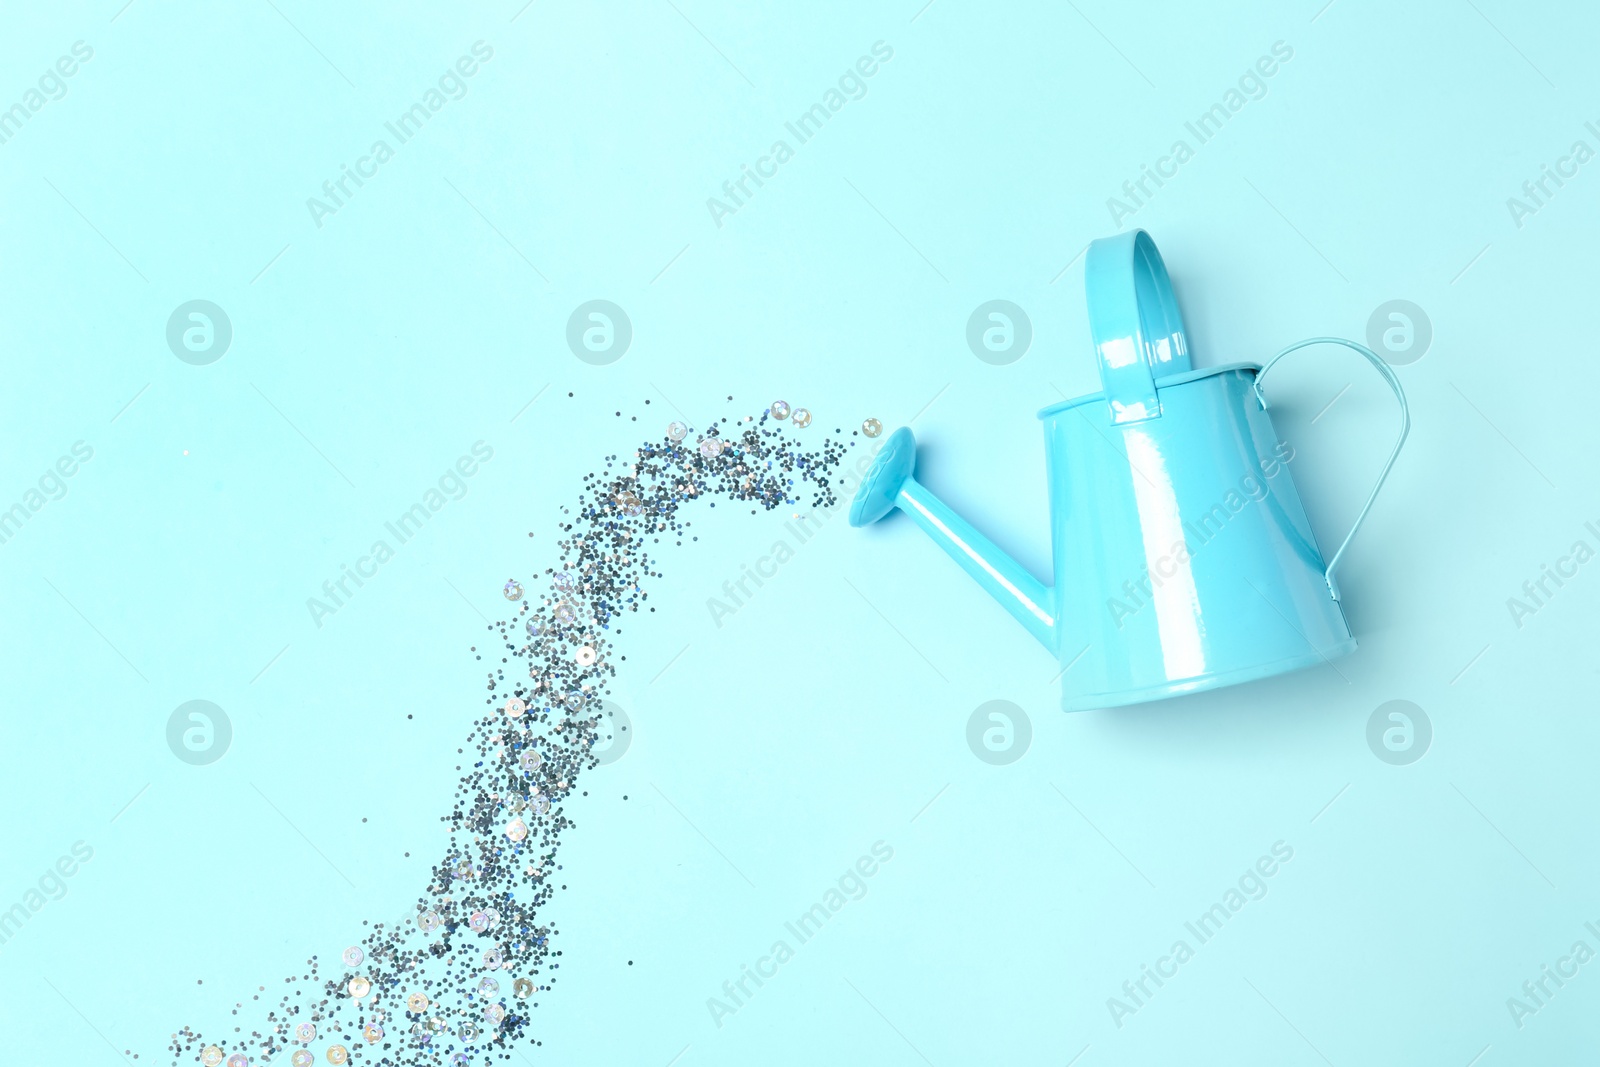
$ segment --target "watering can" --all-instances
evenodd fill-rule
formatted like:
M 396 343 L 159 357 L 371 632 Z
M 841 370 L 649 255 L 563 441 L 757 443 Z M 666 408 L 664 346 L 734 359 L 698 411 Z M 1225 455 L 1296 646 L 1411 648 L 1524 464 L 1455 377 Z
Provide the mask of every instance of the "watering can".
M 1342 609 L 1336 571 L 1391 469 L 1410 427 L 1406 399 L 1392 368 L 1368 348 L 1345 339 L 1318 337 L 1290 346 L 1267 361 L 1195 369 L 1166 267 L 1151 237 L 1141 230 L 1091 242 L 1085 267 L 1089 320 L 1103 391 L 1051 405 L 1038 413 L 1045 433 L 1055 585 L 1045 585 L 914 479 L 916 441 L 907 427 L 888 437 L 852 502 L 849 520 L 857 528 L 877 521 L 896 508 L 904 512 L 1060 661 L 1065 711 L 1122 706 L 1247 682 L 1329 662 L 1357 648 Z M 1299 349 L 1324 342 L 1343 345 L 1360 353 L 1385 378 L 1399 402 L 1402 426 L 1393 450 L 1348 536 L 1325 564 L 1288 469 L 1295 452 L 1274 431 L 1261 382 L 1278 360 Z

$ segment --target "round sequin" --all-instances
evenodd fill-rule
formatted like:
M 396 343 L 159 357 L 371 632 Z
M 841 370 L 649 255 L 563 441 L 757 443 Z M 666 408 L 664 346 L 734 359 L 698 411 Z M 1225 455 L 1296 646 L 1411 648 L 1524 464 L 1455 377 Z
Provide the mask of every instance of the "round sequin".
M 525 822 L 519 818 L 515 818 L 508 823 L 505 832 L 507 838 L 514 843 L 520 843 L 528 837 L 529 829 Z
M 544 625 L 538 618 L 529 618 L 526 623 L 526 633 L 530 639 L 539 637 L 544 631 Z
M 481 1033 L 477 1026 L 469 1022 L 462 1022 L 458 1030 L 458 1035 L 462 1041 L 469 1044 L 477 1040 Z
M 525 751 L 520 758 L 519 763 L 522 769 L 527 772 L 531 772 L 537 770 L 544 762 L 541 754 L 536 750 Z
M 872 418 L 867 418 L 862 425 L 862 431 L 864 435 L 870 438 L 876 438 L 882 433 L 882 424 L 878 419 Z
M 530 809 L 536 814 L 542 815 L 548 812 L 550 808 L 550 801 L 541 795 L 532 799 L 530 803 Z
M 513 984 L 513 990 L 516 997 L 520 999 L 528 999 L 534 990 L 533 984 L 529 979 L 523 978 L 517 978 Z
M 215 1045 L 203 1048 L 200 1055 L 200 1062 L 206 1067 L 220 1067 L 224 1059 L 224 1052 Z
M 513 579 L 506 582 L 503 588 L 503 594 L 508 601 L 518 601 L 524 596 L 524 589 L 521 583 Z
M 365 977 L 354 977 L 348 983 L 347 988 L 349 993 L 353 998 L 360 999 L 365 997 L 371 992 L 371 984 Z
M 770 406 L 769 410 L 771 415 L 774 419 L 781 420 L 787 418 L 790 413 L 790 405 L 786 402 L 782 400 L 775 400 Z
M 573 690 L 564 695 L 563 700 L 568 710 L 574 712 L 581 711 L 584 707 L 586 703 L 586 699 L 583 693 L 577 690 Z
M 383 1038 L 385 1031 L 381 1026 L 375 1023 L 369 1023 L 363 1030 L 363 1035 L 366 1041 L 370 1044 L 375 1044 Z
M 724 448 L 723 441 L 715 437 L 706 437 L 699 442 L 698 449 L 701 455 L 707 458 L 715 458 L 721 454 Z
M 468 925 L 471 930 L 478 933 L 484 933 L 489 927 L 488 917 L 485 912 L 481 911 L 475 911 L 469 916 Z
M 308 1044 L 316 1038 L 317 1034 L 317 1028 L 312 1022 L 303 1022 L 296 1025 L 294 1029 L 294 1034 L 295 1040 L 303 1044 Z
M 554 615 L 558 622 L 569 625 L 575 622 L 577 618 L 576 607 L 569 601 L 562 601 L 556 605 Z
M 345 949 L 342 954 L 342 959 L 346 967 L 352 968 L 360 966 L 365 958 L 364 951 L 358 946 L 350 946 Z
M 506 1010 L 503 1005 L 497 1004 L 491 1004 L 484 1009 L 484 1017 L 490 1024 L 498 1026 L 504 1019 L 506 1014 Z
M 345 1046 L 336 1044 L 329 1047 L 326 1053 L 326 1058 L 329 1063 L 338 1067 L 347 1063 L 349 1059 L 349 1053 Z
M 429 1005 L 429 1001 L 426 995 L 417 992 L 409 995 L 406 1002 L 408 1010 L 414 1013 L 420 1013 L 426 1010 Z
M 628 492 L 621 494 L 618 498 L 618 506 L 624 515 L 631 518 L 636 518 L 644 514 L 644 505 L 636 494 Z
M 499 969 L 503 962 L 504 956 L 497 950 L 490 949 L 482 954 L 482 961 L 485 968 L 491 970 Z
M 527 703 L 519 698 L 513 697 L 508 700 L 504 706 L 504 710 L 507 717 L 513 719 L 520 718 L 527 710 Z
M 804 428 L 810 425 L 812 418 L 811 412 L 804 408 L 796 408 L 793 412 L 791 420 L 792 424 L 799 428 Z
M 485 977 L 478 983 L 478 992 L 485 997 L 489 997 L 498 993 L 500 987 L 498 981 L 492 977 Z
M 578 648 L 573 657 L 579 666 L 589 666 L 593 664 L 597 658 L 597 654 L 594 648 L 586 645 Z
M 228 1057 L 226 1063 L 226 1067 L 249 1067 L 249 1058 L 242 1054 L 235 1054 Z
M 308 1050 L 305 1049 L 295 1050 L 290 1059 L 291 1067 L 310 1067 L 314 1062 L 314 1055 Z
M 553 579 L 553 584 L 555 588 L 563 592 L 569 592 L 573 590 L 575 586 L 575 580 L 571 574 L 567 572 L 558 572 Z
M 419 916 L 418 923 L 419 928 L 424 932 L 432 932 L 438 929 L 442 924 L 442 920 L 436 912 L 430 910 L 423 913 Z
M 680 421 L 676 421 L 669 422 L 667 429 L 667 435 L 669 439 L 675 442 L 681 442 L 687 436 L 688 430 L 687 425 Z

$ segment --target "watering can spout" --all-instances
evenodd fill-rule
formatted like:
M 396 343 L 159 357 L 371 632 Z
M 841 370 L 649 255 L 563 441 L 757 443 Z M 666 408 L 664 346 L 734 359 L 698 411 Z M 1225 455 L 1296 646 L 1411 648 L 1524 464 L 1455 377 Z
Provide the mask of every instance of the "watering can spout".
M 909 428 L 896 430 L 883 446 L 853 500 L 848 522 L 857 528 L 876 522 L 897 507 L 911 517 L 919 527 L 1054 655 L 1059 654 L 1055 590 L 1042 583 L 1017 562 L 914 479 L 916 442 Z

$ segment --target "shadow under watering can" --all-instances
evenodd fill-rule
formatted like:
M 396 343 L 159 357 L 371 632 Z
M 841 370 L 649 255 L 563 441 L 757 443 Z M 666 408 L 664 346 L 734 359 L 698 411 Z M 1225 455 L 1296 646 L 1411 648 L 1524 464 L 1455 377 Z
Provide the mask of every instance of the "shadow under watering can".
M 1237 684 L 1329 662 L 1357 648 L 1341 606 L 1335 572 L 1395 462 L 1410 426 L 1406 401 L 1394 371 L 1370 349 L 1349 340 L 1319 336 L 1290 346 L 1267 361 L 1194 369 L 1169 277 L 1155 244 L 1143 230 L 1092 242 L 1085 267 L 1089 319 L 1104 391 L 1055 404 L 1039 412 L 1045 434 L 1055 585 L 1045 585 L 914 479 L 916 440 L 906 427 L 889 436 L 851 504 L 850 524 L 863 527 L 900 508 L 1063 663 L 1063 708 L 1070 711 L 1127 705 Z M 1356 522 L 1330 561 L 1325 564 L 1288 469 L 1289 453 L 1272 426 L 1261 381 L 1280 358 L 1305 346 L 1325 343 L 1342 344 L 1362 354 L 1390 385 L 1400 405 L 1400 436 Z

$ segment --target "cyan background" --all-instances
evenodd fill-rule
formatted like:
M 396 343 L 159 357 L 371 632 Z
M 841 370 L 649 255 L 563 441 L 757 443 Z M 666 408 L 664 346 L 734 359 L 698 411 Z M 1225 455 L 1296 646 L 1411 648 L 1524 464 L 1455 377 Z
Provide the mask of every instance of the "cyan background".
M 1362 649 L 1331 667 L 1169 703 L 1068 717 L 1057 711 L 1056 665 L 904 521 L 861 534 L 836 517 L 735 617 L 716 627 L 704 602 L 782 534 L 782 515 L 695 514 L 699 543 L 665 554 L 651 614 L 628 623 L 618 698 L 637 726 L 627 755 L 590 775 L 564 855 L 559 981 L 536 1014 L 537 1064 L 1541 1064 L 1571 1062 L 1600 1043 L 1600 964 L 1591 963 L 1519 1030 L 1505 1003 L 1600 921 L 1594 841 L 1597 563 L 1518 629 L 1505 603 L 1597 521 L 1592 303 L 1597 163 L 1518 228 L 1505 202 L 1600 120 L 1592 8 L 1489 0 L 1329 3 L 808 4 L 770 10 L 706 2 L 327 5 L 106 2 L 8 6 L 0 19 L 0 106 L 10 107 L 79 39 L 95 56 L 0 149 L 1 505 L 10 506 L 80 438 L 95 455 L 0 551 L 5 656 L 2 907 L 81 838 L 96 854 L 0 952 L 4 1063 L 160 1063 L 173 1030 L 257 1025 L 251 995 L 412 907 L 455 784 L 455 750 L 482 703 L 483 668 L 468 650 L 503 607 L 499 584 L 545 567 L 581 475 L 683 411 L 695 425 L 783 397 L 818 414 L 810 433 L 916 419 L 926 482 L 1047 574 L 1039 406 L 1092 389 L 1079 253 L 1114 227 L 1105 203 L 1281 39 L 1295 57 L 1130 221 L 1153 232 L 1175 277 L 1199 365 L 1256 358 L 1313 333 L 1362 337 L 1375 307 L 1406 298 L 1432 319 L 1432 348 L 1402 370 L 1416 429 L 1344 572 L 1345 604 Z M 1274 417 L 1300 453 L 1294 476 L 1326 550 L 1344 535 L 1393 434 L 1392 400 L 1355 358 L 1329 349 L 1278 371 Z M 705 1004 L 879 838 L 896 851 L 870 885 L 721 1029 Z M 495 454 L 454 501 L 319 630 L 304 603 L 481 438 Z M 1106 1003 L 1279 839 L 1295 858 L 1136 1015 L 1114 1026 Z M 304 203 L 480 39 L 495 57 L 320 230 Z M 895 57 L 721 229 L 704 203 L 881 39 Z M 594 297 L 624 306 L 636 335 L 622 360 L 597 368 L 567 350 L 567 316 Z M 224 759 L 193 768 L 166 748 L 167 716 L 191 698 L 219 703 L 235 729 Z M 1026 308 L 1035 340 L 1019 362 L 989 366 L 966 347 L 967 316 L 995 297 Z M 192 367 L 166 347 L 167 316 L 191 298 L 224 307 L 235 337 L 220 362 Z M 991 698 L 1025 708 L 1034 740 L 1020 762 L 990 767 L 967 749 L 967 717 Z M 1367 717 L 1392 698 L 1416 702 L 1435 732 L 1421 761 L 1391 767 L 1367 748 Z

